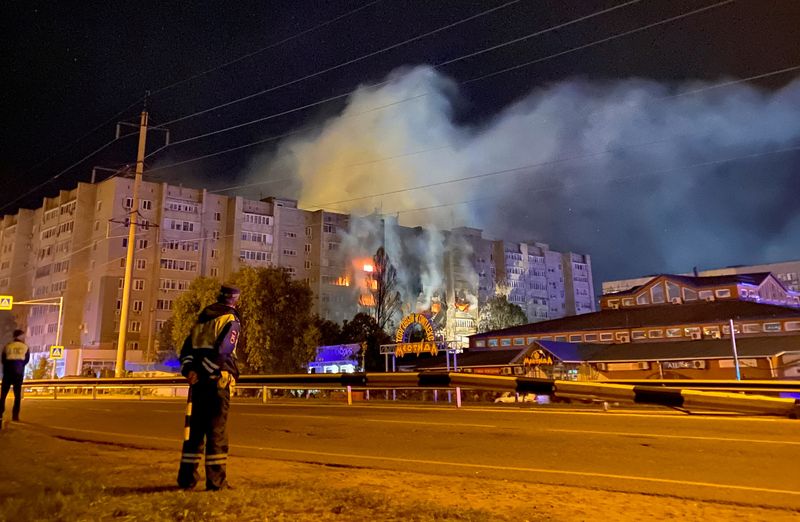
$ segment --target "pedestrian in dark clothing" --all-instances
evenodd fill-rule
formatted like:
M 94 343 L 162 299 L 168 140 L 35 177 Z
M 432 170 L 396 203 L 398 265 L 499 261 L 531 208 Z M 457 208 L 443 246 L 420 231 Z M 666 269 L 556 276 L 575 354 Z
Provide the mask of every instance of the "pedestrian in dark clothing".
M 226 465 L 228 449 L 227 421 L 231 389 L 239 375 L 236 361 L 235 350 L 241 329 L 241 322 L 235 309 L 241 291 L 231 286 L 222 286 L 217 301 L 203 310 L 184 343 L 180 354 L 181 372 L 190 384 L 187 412 L 187 426 L 178 476 L 178 485 L 182 488 L 193 488 L 200 478 L 198 467 L 203 458 L 203 447 L 205 442 L 205 460 L 206 486 L 209 491 L 229 487 L 226 481 Z
M 22 383 L 24 378 L 25 368 L 30 359 L 30 352 L 28 347 L 25 343 L 25 334 L 23 330 L 16 330 L 13 332 L 14 340 L 5 345 L 2 351 L 2 360 L 3 374 L 0 398 L 0 424 L 5 410 L 5 402 L 10 389 L 13 387 L 15 397 L 12 412 L 12 421 L 19 421 L 22 396 Z

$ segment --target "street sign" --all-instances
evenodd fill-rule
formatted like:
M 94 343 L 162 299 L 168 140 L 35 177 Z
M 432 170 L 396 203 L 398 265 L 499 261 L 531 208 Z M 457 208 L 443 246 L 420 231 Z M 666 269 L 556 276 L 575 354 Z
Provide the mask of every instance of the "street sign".
M 12 310 L 13 304 L 13 296 L 9 295 L 0 295 L 0 310 Z
M 50 347 L 50 354 L 49 359 L 53 360 L 58 359 L 63 359 L 64 346 L 56 346 L 54 345 Z

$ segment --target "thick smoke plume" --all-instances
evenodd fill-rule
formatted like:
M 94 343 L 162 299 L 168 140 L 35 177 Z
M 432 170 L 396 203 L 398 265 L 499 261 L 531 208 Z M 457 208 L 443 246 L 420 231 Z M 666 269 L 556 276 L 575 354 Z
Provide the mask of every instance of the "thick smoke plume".
M 798 171 L 800 152 L 773 152 L 800 145 L 800 80 L 773 93 L 742 84 L 692 93 L 705 87 L 702 83 L 667 85 L 636 79 L 609 82 L 567 81 L 539 88 L 496 114 L 490 121 L 472 125 L 455 124 L 454 109 L 461 93 L 455 82 L 426 66 L 395 71 L 383 87 L 357 89 L 340 115 L 324 122 L 315 133 L 282 143 L 275 154 L 254 160 L 249 181 L 295 177 L 294 189 L 301 205 L 367 214 L 377 210 L 386 215 L 397 215 L 401 224 L 431 226 L 440 230 L 465 225 L 482 228 L 486 237 L 549 242 L 554 249 L 592 254 L 596 281 L 654 273 L 690 271 L 693 266 L 710 267 L 800 258 L 800 213 Z M 442 274 L 421 268 L 432 289 Z M 422 252 L 438 248 L 435 239 L 418 245 Z

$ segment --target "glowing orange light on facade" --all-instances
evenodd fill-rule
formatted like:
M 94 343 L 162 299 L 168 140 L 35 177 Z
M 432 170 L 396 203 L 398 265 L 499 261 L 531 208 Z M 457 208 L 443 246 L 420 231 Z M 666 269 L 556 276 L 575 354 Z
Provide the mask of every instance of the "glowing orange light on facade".
M 441 310 L 441 303 L 437 302 L 431 304 L 431 308 L 430 309 L 432 313 L 436 314 L 440 312 Z
M 363 267 L 363 271 L 367 273 L 373 273 L 374 271 L 374 266 L 371 264 L 364 264 Z
M 456 301 L 455 306 L 458 310 L 462 312 L 466 312 L 469 310 L 470 306 L 469 302 L 457 302 Z

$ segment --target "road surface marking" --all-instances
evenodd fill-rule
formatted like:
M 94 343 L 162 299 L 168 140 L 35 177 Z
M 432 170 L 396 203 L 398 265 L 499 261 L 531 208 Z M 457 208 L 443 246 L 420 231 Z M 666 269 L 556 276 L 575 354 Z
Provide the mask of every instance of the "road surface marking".
M 796 445 L 800 445 L 800 441 L 787 441 L 756 439 L 734 438 L 699 436 L 659 434 L 649 433 L 621 432 L 593 430 L 561 429 L 557 428 L 546 428 L 545 431 L 567 433 L 592 434 L 607 435 L 630 436 L 660 438 L 683 439 L 718 441 L 733 442 L 756 443 L 773 444 Z
M 286 418 L 284 417 L 299 418 L 320 419 L 331 420 L 336 419 L 341 417 L 337 417 L 322 415 L 314 415 L 285 413 L 239 413 L 238 415 L 250 416 L 263 417 L 279 417 Z
M 497 465 L 404 458 L 328 452 L 233 444 L 231 448 L 235 448 L 261 451 L 341 458 L 351 460 L 372 460 L 382 462 L 411 463 L 415 464 L 458 467 L 474 469 L 484 469 L 492 471 L 505 471 L 599 478 L 637 482 L 641 481 L 661 484 L 691 486 L 785 495 L 800 496 L 800 491 L 785 490 L 748 486 L 691 481 L 641 476 L 622 475 L 596 472 L 560 470 Z M 48 426 L 52 429 L 116 437 L 137 438 L 151 440 L 166 441 L 174 444 L 178 438 L 170 438 L 127 434 L 123 433 L 81 429 L 57 426 Z
M 499 426 L 493 425 L 480 424 L 460 423 L 432 422 L 412 421 L 394 420 L 372 419 L 362 419 L 354 418 L 352 419 L 365 422 L 384 423 L 393 423 L 402 424 L 423 425 L 445 426 L 454 427 L 468 427 L 491 428 L 496 428 Z

